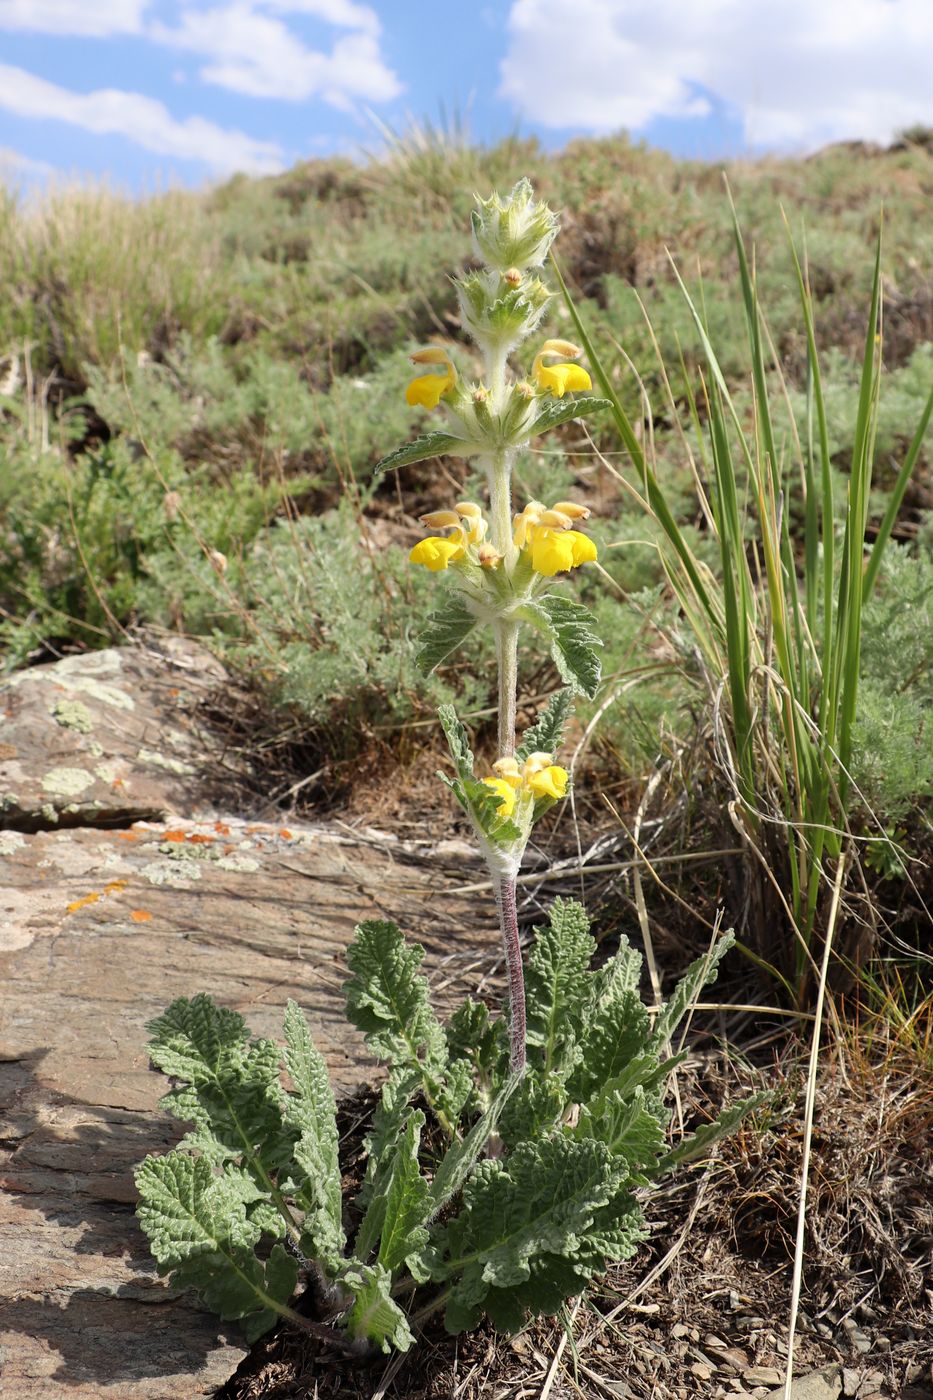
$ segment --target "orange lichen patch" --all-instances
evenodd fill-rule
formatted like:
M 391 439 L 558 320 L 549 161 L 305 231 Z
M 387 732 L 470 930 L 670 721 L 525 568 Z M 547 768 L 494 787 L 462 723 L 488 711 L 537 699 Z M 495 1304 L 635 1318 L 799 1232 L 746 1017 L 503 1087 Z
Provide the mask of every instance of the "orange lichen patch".
M 186 833 L 181 830 L 171 830 L 162 833 L 162 840 L 168 842 L 183 843 L 186 839 Z
M 68 914 L 73 913 L 100 900 L 101 896 L 100 892 L 92 891 L 86 895 L 68 904 L 67 909 Z
M 282 838 L 288 840 L 293 839 L 293 835 L 289 829 L 283 828 L 278 831 L 278 835 Z
M 214 824 L 214 830 L 218 835 L 228 836 L 230 833 L 230 826 L 224 823 L 219 821 Z
M 116 833 L 117 839 L 131 842 L 140 839 L 141 833 L 133 830 L 117 831 Z
M 231 843 L 227 844 L 223 847 L 223 851 L 224 857 L 233 854 L 237 849 L 236 844 Z
M 104 888 L 104 894 L 118 893 L 125 889 L 127 884 L 126 880 L 115 880 L 106 884 Z
M 142 923 L 150 921 L 153 916 L 149 911 L 139 909 L 135 909 L 129 912 L 131 920 L 136 923 Z
M 189 843 L 194 844 L 211 844 L 215 840 L 214 836 L 207 834 L 193 833 L 186 838 Z

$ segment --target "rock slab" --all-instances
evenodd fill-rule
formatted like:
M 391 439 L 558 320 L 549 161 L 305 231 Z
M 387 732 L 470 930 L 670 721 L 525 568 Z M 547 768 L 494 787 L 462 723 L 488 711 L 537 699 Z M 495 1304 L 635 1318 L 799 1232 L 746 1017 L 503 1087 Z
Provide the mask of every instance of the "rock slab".
M 360 918 L 392 918 L 423 944 L 442 1008 L 476 985 L 479 964 L 488 967 L 499 945 L 491 902 L 456 896 L 455 885 L 483 878 L 478 868 L 415 861 L 393 840 L 336 826 L 293 829 L 210 813 L 197 822 L 172 817 L 123 825 L 29 829 L 38 792 L 20 780 L 22 830 L 0 830 L 0 1177 L 0 1396 L 7 1400 L 183 1400 L 212 1395 L 234 1370 L 245 1349 L 237 1328 L 220 1325 L 188 1296 L 176 1297 L 157 1276 L 134 1216 L 133 1167 L 149 1152 L 164 1151 L 176 1141 L 181 1127 L 157 1109 L 167 1082 L 148 1068 L 144 1025 L 176 996 L 203 991 L 242 1013 L 255 1034 L 280 1036 L 284 1004 L 292 996 L 304 1007 L 338 1090 L 351 1090 L 372 1073 L 361 1042 L 342 1017 L 345 949 Z M 159 808 L 172 812 L 187 804 L 192 775 L 161 769 Z M 138 659 L 121 658 L 119 670 L 140 697 Z M 49 711 L 51 688 L 34 712 Z

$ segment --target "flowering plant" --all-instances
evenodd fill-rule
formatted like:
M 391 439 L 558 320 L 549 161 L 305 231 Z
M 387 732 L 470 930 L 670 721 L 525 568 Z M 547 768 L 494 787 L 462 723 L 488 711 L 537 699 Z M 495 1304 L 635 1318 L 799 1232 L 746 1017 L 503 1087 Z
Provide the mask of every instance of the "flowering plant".
M 514 512 L 510 470 L 516 448 L 549 427 L 600 408 L 585 372 L 568 342 L 548 339 L 537 349 L 529 382 L 509 379 L 508 361 L 540 323 L 550 295 L 538 274 L 557 229 L 556 219 L 522 180 L 509 197 L 481 201 L 474 217 L 474 245 L 485 266 L 458 281 L 462 319 L 483 353 L 483 381 L 466 387 L 444 347 L 427 346 L 412 357 L 422 371 L 406 390 L 410 404 L 447 413 L 448 425 L 390 454 L 379 471 L 443 453 L 478 459 L 486 473 L 489 506 L 463 500 L 423 518 L 430 533 L 411 550 L 411 563 L 445 575 L 450 585 L 424 628 L 419 661 L 430 672 L 480 626 L 493 630 L 498 658 L 498 754 L 488 774 L 478 778 L 466 730 L 450 706 L 440 710 L 455 773 L 443 777 L 469 817 L 495 884 L 509 973 L 509 1026 L 468 997 L 444 1028 L 431 1007 L 427 982 L 417 972 L 424 953 L 388 921 L 362 922 L 348 951 L 347 1016 L 388 1071 L 366 1144 L 368 1164 L 360 1192 L 344 1202 L 335 1105 L 324 1062 L 296 1003 L 285 1011 L 285 1048 L 251 1037 L 241 1017 L 201 995 L 177 1000 L 151 1024 L 150 1058 L 175 1082 L 163 1106 L 194 1126 L 177 1148 L 138 1167 L 139 1217 L 159 1266 L 179 1286 L 194 1286 L 223 1318 L 240 1318 L 249 1337 L 261 1336 L 278 1318 L 352 1351 L 410 1347 L 414 1325 L 440 1309 L 450 1332 L 473 1328 L 485 1313 L 500 1330 L 516 1331 L 530 1314 L 552 1313 L 611 1261 L 628 1257 L 646 1233 L 636 1189 L 700 1154 L 759 1100 L 748 1100 L 668 1151 L 664 1099 L 673 1030 L 731 942 L 727 936 L 693 966 L 652 1021 L 637 992 L 641 958 L 626 942 L 598 972 L 591 969 L 594 944 L 581 906 L 556 900 L 530 951 L 525 980 L 516 917 L 516 877 L 533 825 L 568 792 L 569 773 L 555 760 L 574 691 L 592 696 L 599 682 L 598 642 L 586 609 L 554 588 L 555 578 L 596 558 L 583 504 L 530 502 Z M 523 623 L 546 639 L 564 684 L 519 743 L 515 734 L 518 637 Z M 298 1305 L 290 1301 L 301 1278 L 309 1286 Z

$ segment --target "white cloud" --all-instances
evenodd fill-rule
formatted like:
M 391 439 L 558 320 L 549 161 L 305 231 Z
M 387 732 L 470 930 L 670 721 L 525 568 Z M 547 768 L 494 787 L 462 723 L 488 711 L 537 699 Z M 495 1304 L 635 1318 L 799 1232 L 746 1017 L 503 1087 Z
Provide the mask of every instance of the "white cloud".
M 42 179 L 47 178 L 55 173 L 55 168 L 47 162 L 30 158 L 8 147 L 0 147 L 0 178 L 7 177 L 11 174 L 29 176 Z
M 933 122 L 933 95 L 929 59 L 933 49 L 933 7 L 928 0 L 727 0 L 575 0 L 514 0 L 509 17 L 509 46 L 501 67 L 501 95 L 513 101 L 526 118 L 552 128 L 581 127 L 596 132 L 642 127 L 655 117 L 686 118 L 705 115 L 709 105 L 695 95 L 694 84 L 704 88 L 740 113 L 748 145 L 811 149 L 827 141 L 850 138 L 888 140 L 898 128 L 917 122 Z
M 384 64 L 379 47 L 379 21 L 373 9 L 343 0 L 234 0 L 214 8 L 186 8 L 177 26 L 153 25 L 149 33 L 159 42 L 198 54 L 206 61 L 200 71 L 202 79 L 252 97 L 302 101 L 316 96 L 344 110 L 358 100 L 377 103 L 398 96 L 402 88 L 395 74 Z M 352 31 L 337 38 L 329 52 L 308 49 L 282 20 L 265 11 L 272 9 L 282 12 L 303 12 Z
M 282 151 L 276 144 L 257 140 L 241 132 L 221 127 L 198 116 L 176 121 L 161 102 L 139 94 L 108 88 L 83 95 L 58 86 L 18 68 L 0 63 L 0 107 L 24 117 L 59 120 L 97 134 L 121 134 L 150 152 L 177 159 L 202 162 L 217 174 L 242 170 L 257 174 L 272 173 L 283 168 Z
M 0 29 L 23 30 L 53 34 L 104 37 L 121 33 L 138 33 L 141 27 L 142 15 L 148 0 L 0 0 Z

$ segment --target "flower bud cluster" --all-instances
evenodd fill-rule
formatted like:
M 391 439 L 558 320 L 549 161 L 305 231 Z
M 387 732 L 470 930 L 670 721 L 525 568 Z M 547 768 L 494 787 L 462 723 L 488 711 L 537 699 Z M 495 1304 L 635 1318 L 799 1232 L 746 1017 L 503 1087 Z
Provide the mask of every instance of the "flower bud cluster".
M 489 266 L 507 277 L 512 274 L 543 265 L 559 229 L 558 219 L 546 204 L 536 201 L 530 180 L 521 179 L 506 198 L 494 193 L 488 200 L 478 200 L 476 209 L 471 216 L 474 246 L 478 257 Z

